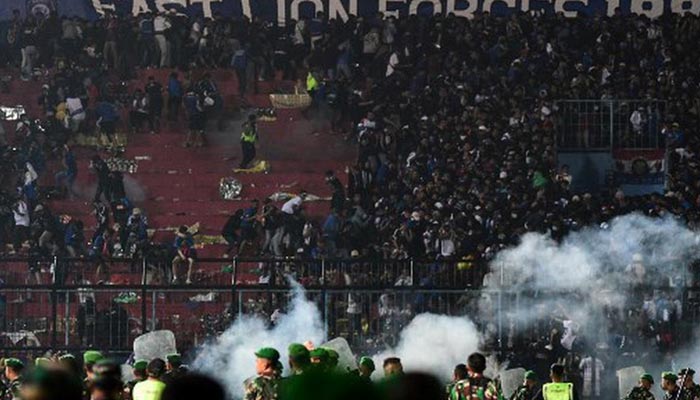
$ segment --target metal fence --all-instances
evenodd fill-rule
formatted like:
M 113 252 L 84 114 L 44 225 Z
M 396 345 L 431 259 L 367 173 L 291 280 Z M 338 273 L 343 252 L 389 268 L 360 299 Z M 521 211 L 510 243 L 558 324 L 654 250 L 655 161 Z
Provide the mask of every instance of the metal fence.
M 666 106 L 666 102 L 661 100 L 616 100 L 561 100 L 557 102 L 557 124 L 558 146 L 560 150 L 608 150 L 614 148 L 641 149 L 655 149 L 663 147 L 665 143 L 662 133 Z
M 460 288 L 480 286 L 486 270 L 484 265 L 471 261 L 442 259 L 438 260 L 377 260 L 357 258 L 349 259 L 304 259 L 290 257 L 286 258 L 257 258 L 201 259 L 195 263 L 192 273 L 192 283 L 198 285 L 228 285 L 232 284 L 285 285 L 289 276 L 306 286 L 313 285 L 340 286 L 355 285 L 380 287 L 393 286 L 419 286 L 425 288 Z M 0 258 L 0 278 L 5 285 L 39 285 L 44 284 L 67 285 L 86 285 L 98 283 L 103 277 L 97 275 L 97 263 L 90 259 L 52 257 L 35 259 L 21 258 Z M 137 285 L 170 286 L 172 281 L 172 265 L 169 259 L 113 259 L 106 262 L 110 282 L 119 285 Z M 179 276 L 184 277 L 186 267 L 181 265 Z

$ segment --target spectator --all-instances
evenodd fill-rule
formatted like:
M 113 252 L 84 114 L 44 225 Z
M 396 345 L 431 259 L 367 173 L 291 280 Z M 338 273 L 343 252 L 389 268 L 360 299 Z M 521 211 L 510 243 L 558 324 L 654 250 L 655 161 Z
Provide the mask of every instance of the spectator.
M 191 284 L 192 272 L 194 264 L 196 260 L 196 250 L 194 246 L 194 240 L 192 235 L 188 230 L 187 226 L 180 226 L 176 234 L 176 237 L 173 246 L 175 253 L 172 263 L 172 283 L 178 283 L 178 271 L 180 264 L 184 262 L 187 263 L 186 284 Z

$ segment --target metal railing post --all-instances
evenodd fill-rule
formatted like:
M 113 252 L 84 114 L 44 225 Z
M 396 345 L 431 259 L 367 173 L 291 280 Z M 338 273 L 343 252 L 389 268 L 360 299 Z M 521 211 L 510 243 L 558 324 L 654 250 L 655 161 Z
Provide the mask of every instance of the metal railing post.
M 321 278 L 320 276 L 321 282 L 319 282 L 325 286 L 326 280 L 325 278 L 326 272 L 325 258 L 324 256 L 321 260 Z
M 413 286 L 415 285 L 414 274 L 414 266 L 415 268 L 414 258 L 411 258 L 409 261 L 409 267 L 410 271 L 409 272 L 410 274 L 411 286 Z
M 234 287 L 237 283 L 237 279 L 238 261 L 238 257 L 237 255 L 233 257 L 232 262 L 232 274 L 231 283 Z

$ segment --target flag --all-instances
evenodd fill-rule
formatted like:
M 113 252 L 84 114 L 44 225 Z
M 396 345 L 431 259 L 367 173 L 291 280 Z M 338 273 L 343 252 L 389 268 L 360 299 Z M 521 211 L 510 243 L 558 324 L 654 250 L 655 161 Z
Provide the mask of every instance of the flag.
M 648 149 L 642 150 L 636 149 L 634 150 L 614 150 L 613 155 L 615 166 L 615 176 L 617 184 L 638 185 L 654 185 L 663 184 L 665 175 L 665 149 Z

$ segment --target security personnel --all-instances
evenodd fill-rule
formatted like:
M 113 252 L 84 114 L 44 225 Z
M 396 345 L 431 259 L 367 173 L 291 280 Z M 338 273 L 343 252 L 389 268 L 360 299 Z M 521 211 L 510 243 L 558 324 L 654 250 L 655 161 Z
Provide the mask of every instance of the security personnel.
M 257 376 L 247 379 L 244 383 L 245 391 L 244 400 L 273 400 L 278 398 L 278 383 L 281 373 L 280 354 L 275 348 L 261 348 L 255 353 L 256 359 L 256 370 Z
M 175 379 L 184 375 L 189 371 L 186 366 L 182 365 L 181 354 L 174 353 L 166 356 L 167 363 L 166 366 L 167 373 L 163 376 L 162 381 L 167 384 L 171 383 Z
M 449 397 L 450 400 L 497 400 L 499 397 L 499 393 L 494 383 L 491 379 L 484 376 L 483 373 L 486 368 L 486 359 L 481 353 L 472 353 L 467 360 L 467 366 L 468 374 L 467 378 L 455 383 Z
M 134 387 L 139 383 L 145 381 L 147 378 L 147 371 L 146 373 L 148 362 L 145 360 L 136 360 L 133 365 L 133 371 L 134 379 L 129 381 L 126 385 L 124 389 L 125 398 L 130 399 L 133 392 Z
M 650 392 L 651 388 L 654 383 L 653 377 L 649 374 L 645 373 L 640 376 L 639 381 L 639 385 L 633 388 L 627 396 L 622 399 L 624 400 L 655 400 L 654 395 Z
M 17 400 L 21 399 L 21 393 L 23 380 L 22 377 L 22 372 L 24 368 L 24 364 L 18 358 L 9 358 L 4 360 L 4 375 L 7 381 L 7 390 L 5 393 L 5 400 Z
M 553 364 L 550 369 L 550 376 L 551 382 L 543 385 L 542 391 L 543 399 L 546 400 L 577 400 L 574 389 L 573 384 L 569 382 L 564 382 L 564 366 L 560 364 Z
M 160 400 L 162 393 L 166 386 L 160 379 L 165 372 L 165 363 L 162 359 L 156 358 L 149 362 L 146 370 L 148 378 L 145 380 L 136 384 L 131 395 L 133 400 Z
M 90 396 L 90 387 L 92 382 L 95 378 L 95 375 L 93 371 L 93 367 L 100 361 L 105 358 L 104 357 L 101 352 L 93 350 L 89 350 L 83 353 L 83 367 L 85 375 L 83 382 L 83 397 L 87 400 Z
M 690 368 L 685 368 L 678 372 L 678 377 L 683 377 L 681 396 L 681 400 L 696 400 L 700 399 L 700 385 L 694 384 L 694 375 L 695 371 Z
M 311 362 L 310 359 L 310 353 L 308 349 L 302 344 L 298 343 L 293 343 L 288 346 L 289 362 L 289 366 L 291 371 L 291 375 L 301 375 L 308 369 Z
M 328 366 L 327 364 L 328 371 L 334 371 L 337 369 L 339 361 L 339 353 L 333 349 L 329 348 L 325 348 L 328 354 Z
M 375 370 L 375 365 L 373 361 L 370 357 L 364 356 L 359 359 L 359 376 L 369 381 L 372 374 Z
M 242 160 L 240 166 L 241 169 L 248 169 L 250 162 L 254 160 L 256 156 L 256 150 L 255 145 L 258 139 L 256 121 L 256 116 L 252 114 L 248 116 L 248 120 L 243 125 L 243 129 L 241 133 L 241 138 Z
M 661 386 L 665 393 L 663 400 L 677 400 L 679 388 L 677 384 L 677 380 L 678 378 L 676 374 L 672 372 L 662 372 L 662 382 Z
M 329 361 L 329 354 L 327 350 L 323 348 L 316 348 L 310 351 L 310 357 L 311 363 L 316 370 L 325 371 L 327 370 Z
M 538 397 L 537 385 L 538 379 L 536 373 L 530 370 L 526 371 L 523 384 L 519 387 L 516 390 L 511 396 L 510 400 L 532 400 Z

